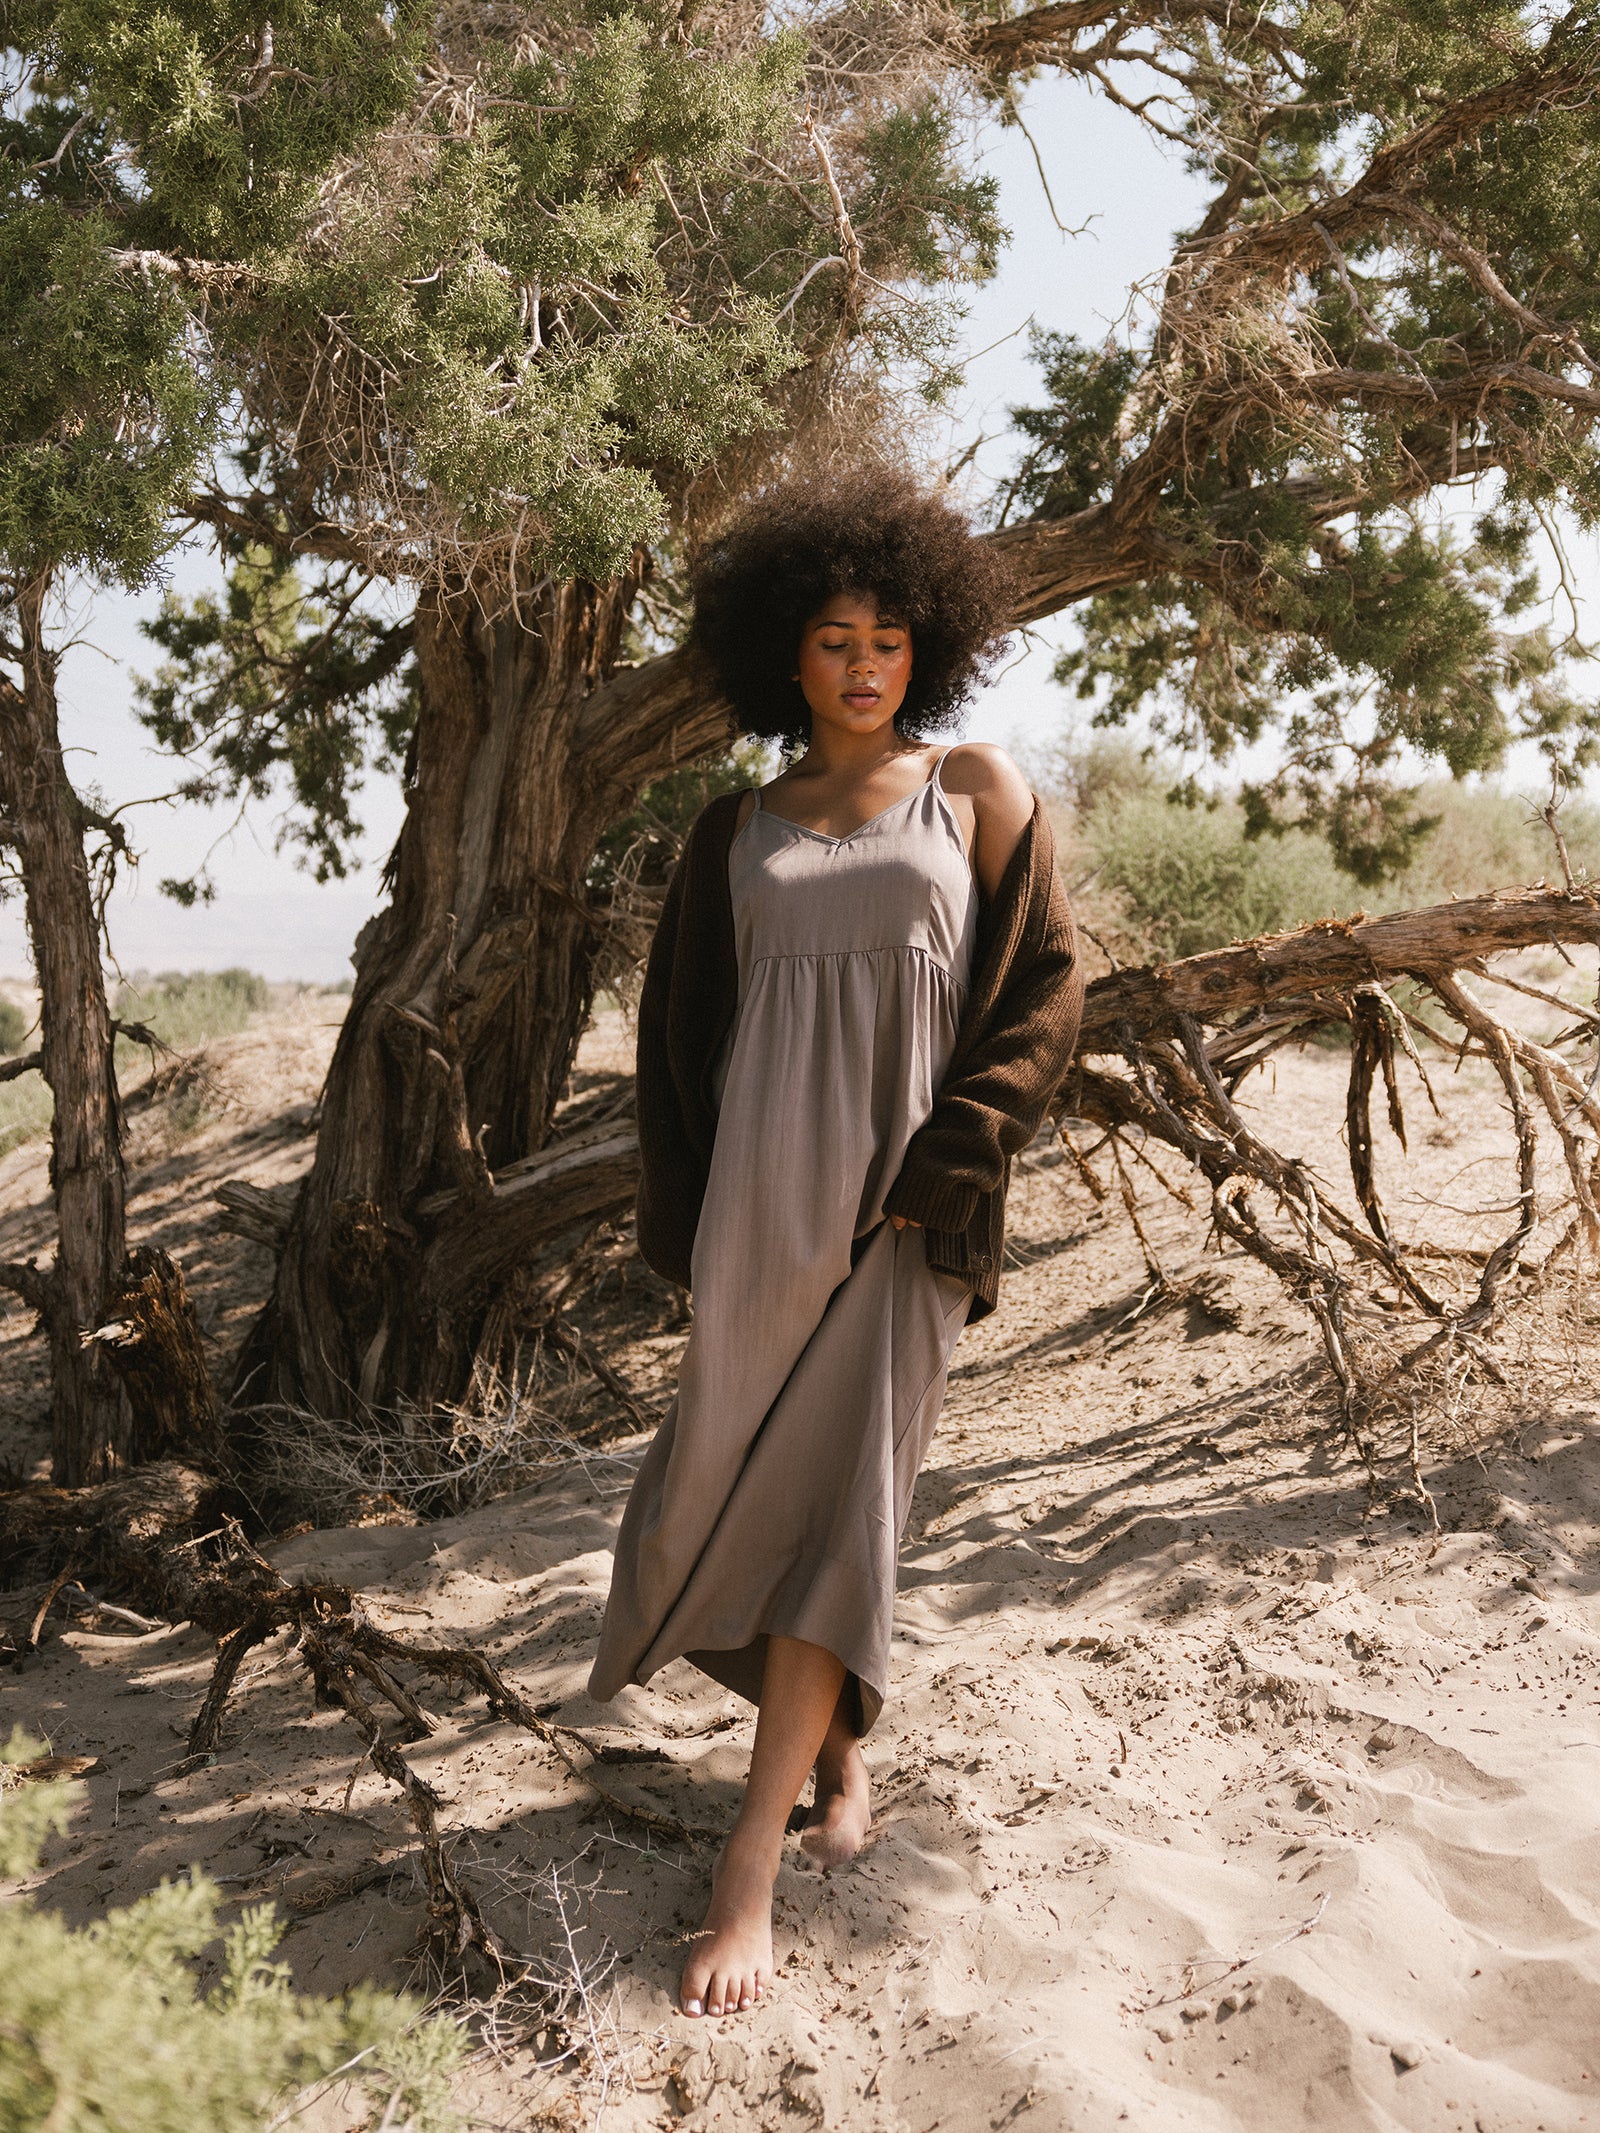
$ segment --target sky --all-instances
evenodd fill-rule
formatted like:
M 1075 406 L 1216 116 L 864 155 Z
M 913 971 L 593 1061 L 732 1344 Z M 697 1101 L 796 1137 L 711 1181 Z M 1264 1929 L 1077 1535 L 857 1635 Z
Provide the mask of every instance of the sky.
M 160 601 L 157 591 L 143 596 L 81 596 L 66 611 L 73 638 L 59 677 L 62 723 L 71 777 L 124 814 L 138 864 L 124 873 L 107 908 L 112 955 L 121 972 L 247 967 L 270 979 L 333 983 L 348 978 L 354 936 L 381 901 L 377 877 L 402 819 L 396 779 L 369 780 L 357 812 L 364 825 L 357 866 L 347 880 L 320 885 L 278 841 L 281 810 L 268 803 L 237 810 L 161 802 L 180 775 L 171 761 L 149 747 L 133 713 L 133 677 L 153 670 L 159 656 L 137 625 Z M 1164 265 L 1176 229 L 1192 221 L 1202 193 L 1177 154 L 1079 82 L 1041 82 L 1023 108 L 1048 183 L 1052 209 L 1023 131 L 992 126 L 979 139 L 983 164 L 999 181 L 1001 214 L 1013 236 L 995 280 L 968 294 L 966 387 L 952 403 L 948 435 L 952 460 L 973 437 L 989 437 L 974 462 L 979 487 L 1006 471 L 1006 410 L 1037 395 L 1028 329 L 1066 330 L 1098 343 L 1123 319 L 1130 287 Z M 1041 625 L 972 710 L 966 736 L 1028 750 L 1047 748 L 1082 714 L 1050 676 L 1054 658 L 1073 635 L 1070 616 Z M 0 904 L 0 978 L 25 978 L 30 967 L 19 899 Z M 186 912 L 159 892 L 162 877 L 189 874 L 207 853 L 217 899 Z M 215 567 L 199 549 L 175 557 L 169 582 L 184 595 L 218 583 Z M 1600 588 L 1594 554 L 1579 557 L 1583 580 Z

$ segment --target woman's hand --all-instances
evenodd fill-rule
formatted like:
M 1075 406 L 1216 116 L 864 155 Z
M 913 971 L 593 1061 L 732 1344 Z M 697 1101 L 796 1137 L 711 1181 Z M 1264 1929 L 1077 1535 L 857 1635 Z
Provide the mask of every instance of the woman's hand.
M 888 1219 L 897 1230 L 902 1230 L 907 1227 L 922 1228 L 921 1224 L 907 1217 L 891 1214 Z

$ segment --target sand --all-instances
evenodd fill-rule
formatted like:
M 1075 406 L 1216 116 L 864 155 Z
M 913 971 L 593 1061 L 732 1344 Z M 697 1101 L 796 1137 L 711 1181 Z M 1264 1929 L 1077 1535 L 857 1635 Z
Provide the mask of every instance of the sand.
M 1148 1233 L 1174 1283 L 1209 1276 L 1205 1307 L 1161 1300 L 1119 1206 L 1097 1204 L 1068 1164 L 1041 1149 L 1016 1184 L 1014 1258 L 999 1312 L 964 1337 L 904 1549 L 891 1698 L 868 1748 L 879 1819 L 853 1870 L 818 1874 L 792 1845 L 778 1885 L 778 1981 L 753 2015 L 693 2024 L 672 2010 L 683 1937 L 702 1913 L 711 1848 L 655 1840 L 482 1706 L 423 1694 L 438 1730 L 407 1754 L 445 1796 L 459 1861 L 508 1939 L 587 1983 L 560 2039 L 482 2052 L 462 2088 L 472 2123 L 486 2127 L 842 2127 L 915 2133 L 1409 2129 L 1552 2133 L 1600 2124 L 1599 1408 L 1593 1331 L 1554 1304 L 1521 1322 L 1507 1392 L 1427 1419 L 1422 1468 L 1439 1527 L 1393 1457 L 1377 1502 L 1333 1422 L 1325 1374 L 1298 1310 L 1250 1263 L 1203 1253 L 1199 1222 L 1143 1179 Z M 200 1863 L 240 1899 L 274 1896 L 295 1920 L 284 1951 L 308 1988 L 404 1977 L 423 1907 L 404 1818 L 280 1641 L 249 1661 L 215 1766 L 174 1775 L 213 1654 L 209 1638 L 180 1624 L 141 1638 L 65 1626 L 5 1689 L 7 1710 L 63 1752 L 99 1756 L 75 1830 L 51 1846 L 34 1889 L 78 1919 Z M 656 1759 L 601 1766 L 611 1791 L 720 1828 L 734 1809 L 751 1729 L 745 1707 L 681 1663 L 602 1708 L 583 1693 L 622 1498 L 644 1439 L 612 1436 L 514 1496 L 450 1522 L 305 1532 L 270 1548 L 284 1571 L 346 1578 L 397 1634 L 481 1645 L 539 1703 L 598 1743 L 654 1750 Z M 1384 1154 L 1386 1190 L 1406 1218 L 1473 1226 L 1430 1203 L 1501 1200 L 1496 1102 L 1472 1071 L 1442 1087 L 1443 1121 L 1417 1120 L 1409 1162 Z M 226 1119 L 136 1177 L 135 1222 L 178 1224 L 184 1184 L 223 1169 L 280 1182 L 310 1150 L 261 1115 L 255 1164 Z M 1306 1051 L 1257 1094 L 1331 1170 L 1338 1156 L 1343 1060 Z M 614 1355 L 646 1399 L 664 1398 L 682 1330 L 645 1285 L 613 1321 Z M 214 1235 L 198 1282 L 222 1339 L 264 1277 L 265 1255 Z M 22 1331 L 12 1316 L 0 1368 L 14 1368 Z M 14 1621 L 39 1597 L 19 1589 L 2 1602 Z

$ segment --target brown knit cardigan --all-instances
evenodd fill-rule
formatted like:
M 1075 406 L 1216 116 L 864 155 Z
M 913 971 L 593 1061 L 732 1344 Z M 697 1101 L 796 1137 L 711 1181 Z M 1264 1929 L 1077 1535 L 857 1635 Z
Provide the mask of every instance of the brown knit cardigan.
M 981 901 L 972 978 L 952 1054 L 929 1117 L 912 1137 L 884 1208 L 923 1225 L 929 1264 L 971 1283 L 970 1323 L 986 1315 L 997 1303 L 1010 1158 L 1029 1143 L 1068 1067 L 1081 1019 L 1084 985 L 1071 910 L 1055 869 L 1052 831 L 1039 801 L 993 898 Z M 741 797 L 736 791 L 713 799 L 697 818 L 670 883 L 647 965 L 638 1018 L 637 1111 L 641 1166 L 637 1240 L 648 1265 L 687 1288 L 693 1243 L 708 1178 L 717 1119 L 712 1087 L 715 1063 L 737 1007 L 738 971 L 727 863 Z

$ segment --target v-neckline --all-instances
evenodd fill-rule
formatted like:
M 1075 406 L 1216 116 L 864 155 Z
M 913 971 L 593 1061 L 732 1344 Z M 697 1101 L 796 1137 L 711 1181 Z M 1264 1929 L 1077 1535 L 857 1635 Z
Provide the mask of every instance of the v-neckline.
M 931 776 L 909 793 L 843 835 L 836 836 L 782 816 L 758 804 L 752 811 L 752 820 L 757 813 L 803 834 L 834 845 L 846 844 L 902 807 L 928 789 L 934 782 Z

